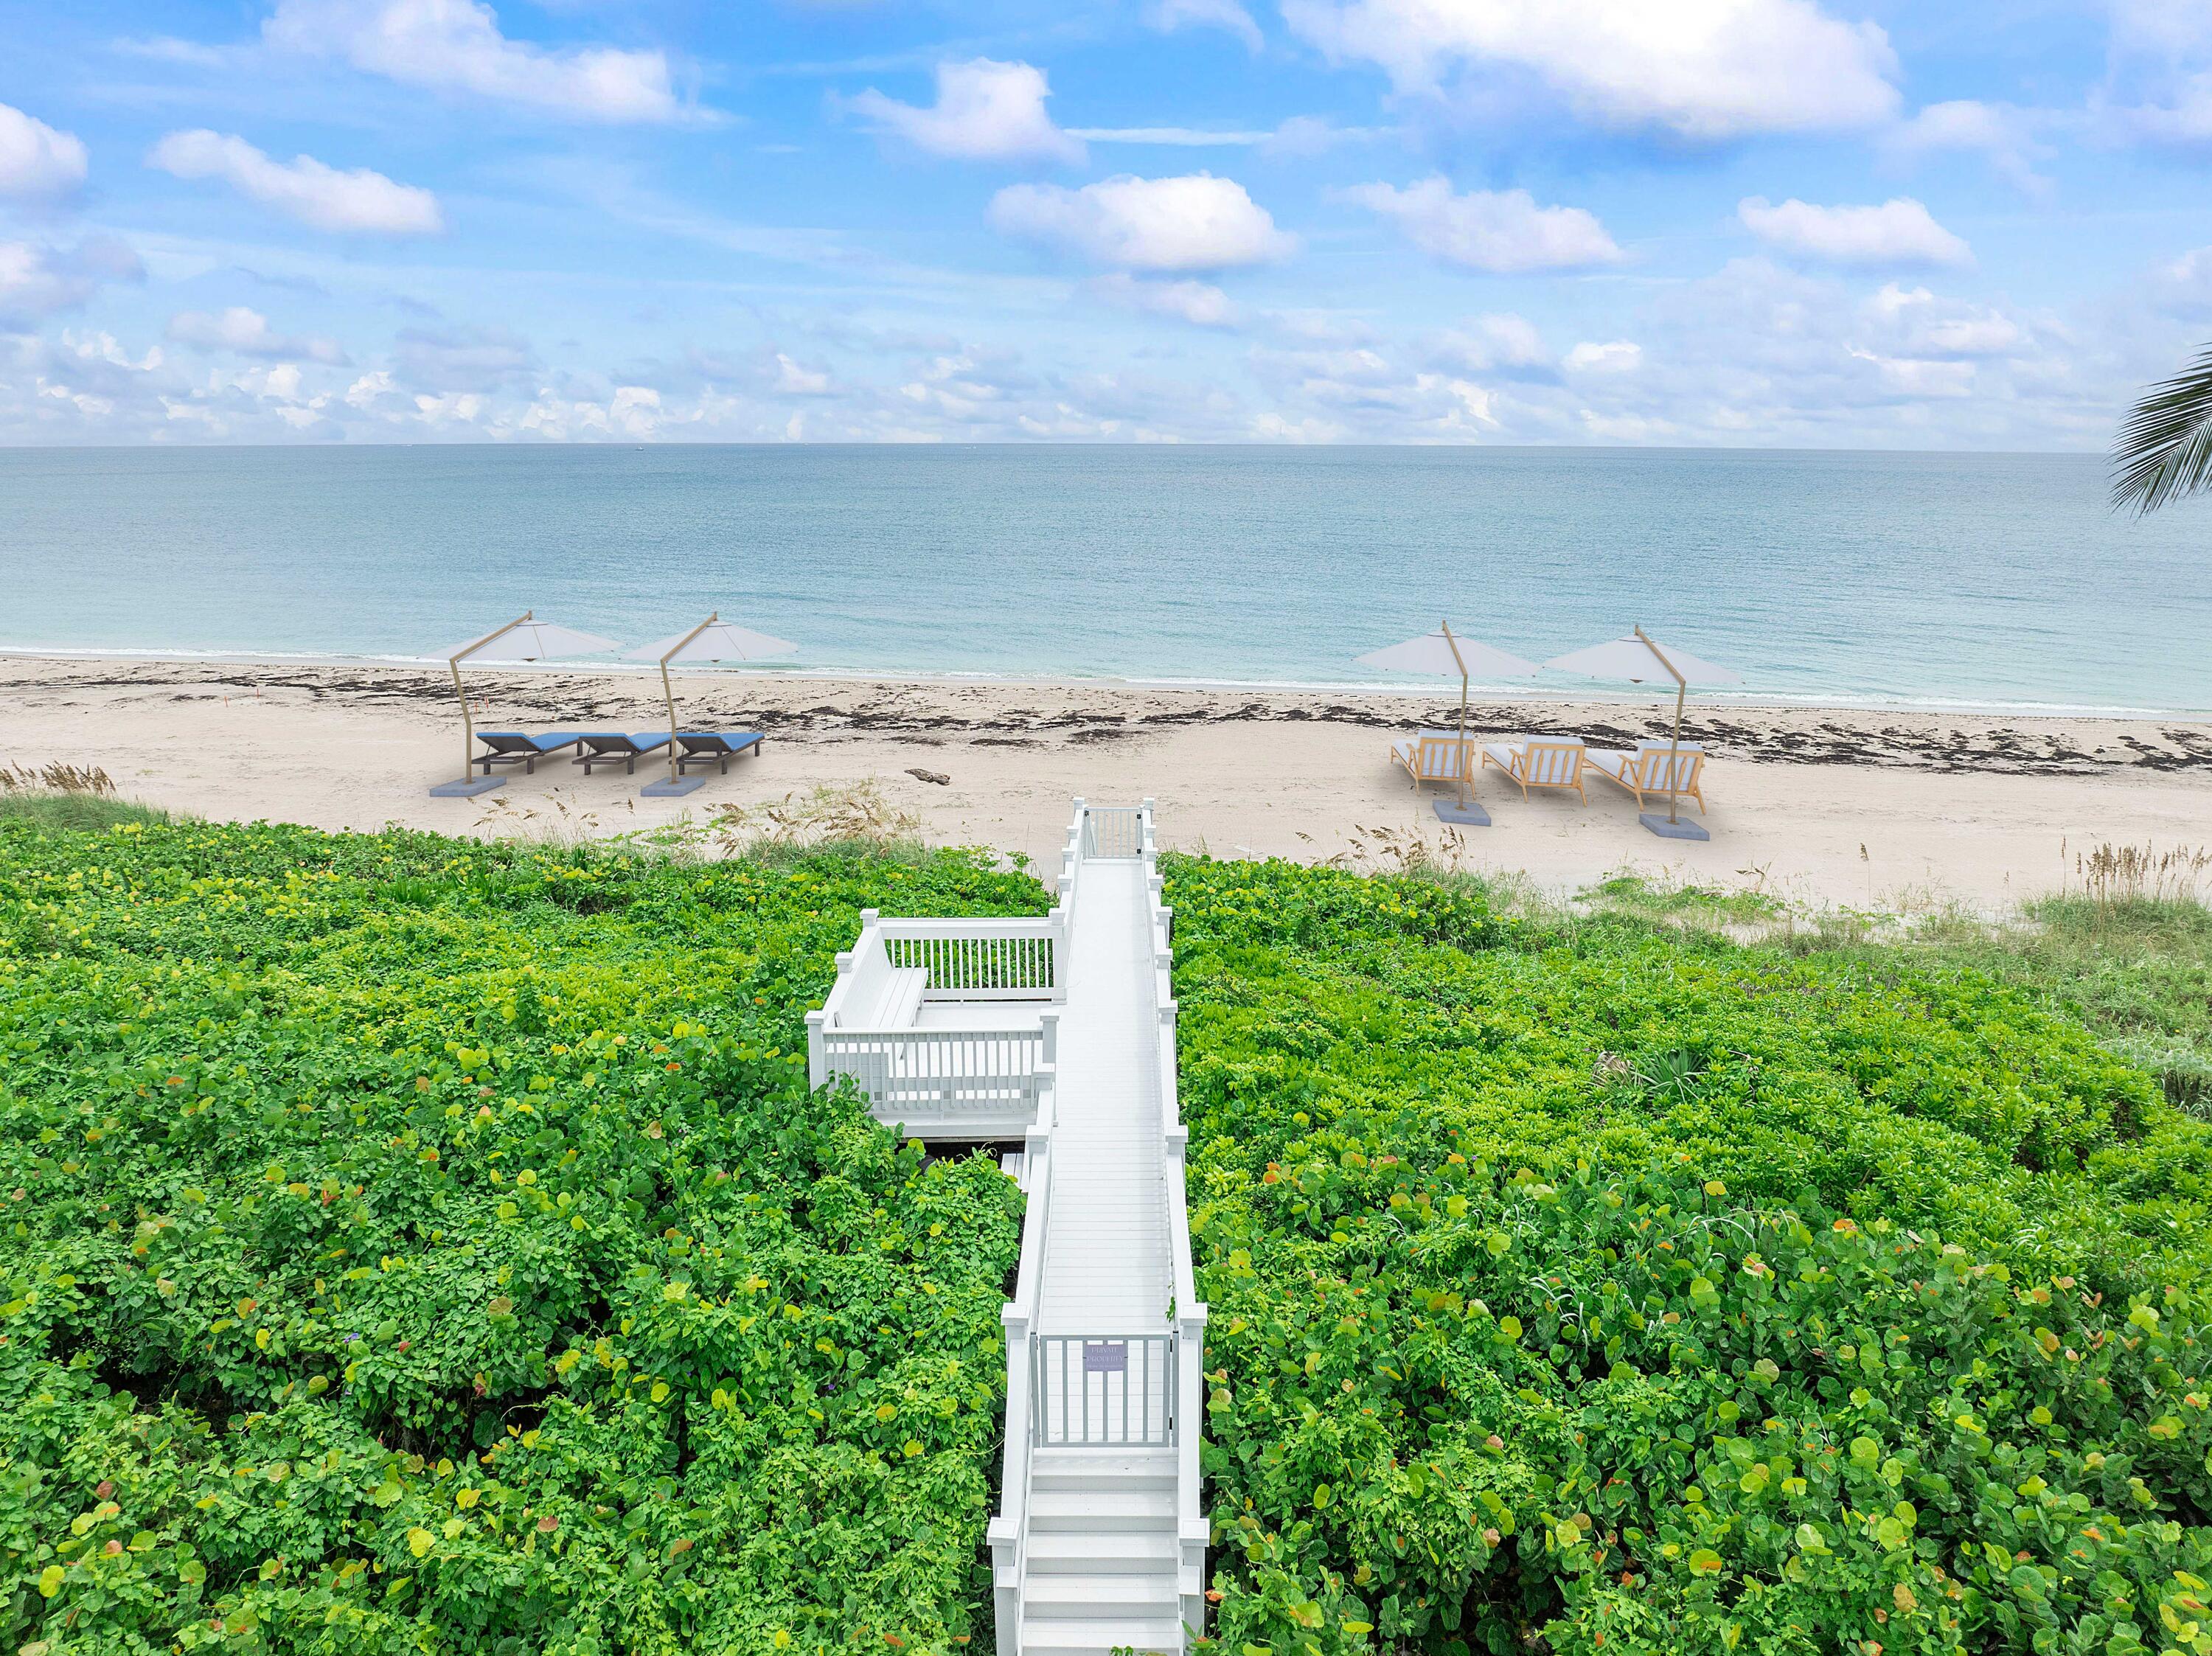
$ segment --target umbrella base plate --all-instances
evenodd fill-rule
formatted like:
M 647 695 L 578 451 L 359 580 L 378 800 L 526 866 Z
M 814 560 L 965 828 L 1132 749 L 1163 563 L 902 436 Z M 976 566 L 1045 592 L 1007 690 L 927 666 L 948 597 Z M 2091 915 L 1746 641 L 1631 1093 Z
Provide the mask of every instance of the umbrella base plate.
M 428 791 L 429 796 L 434 798 L 472 798 L 480 796 L 502 786 L 505 778 L 495 776 L 450 781 L 432 786 Z
M 686 776 L 675 779 L 662 778 L 640 789 L 641 798 L 672 798 L 687 796 L 704 786 L 708 779 L 703 776 Z
M 1657 813 L 1641 813 L 1638 819 L 1646 829 L 1661 837 L 1688 840 L 1703 841 L 1711 840 L 1710 833 L 1702 824 L 1686 820 L 1670 821 L 1665 815 Z
M 1492 819 L 1480 804 L 1471 801 L 1463 806 L 1455 800 L 1438 800 L 1434 803 L 1435 814 L 1442 821 L 1449 824 L 1463 826 L 1491 826 Z

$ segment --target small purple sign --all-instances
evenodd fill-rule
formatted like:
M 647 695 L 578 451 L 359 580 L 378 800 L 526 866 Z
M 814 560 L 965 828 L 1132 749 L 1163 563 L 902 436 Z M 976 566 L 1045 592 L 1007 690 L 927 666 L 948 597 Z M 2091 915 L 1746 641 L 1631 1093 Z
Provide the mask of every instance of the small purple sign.
M 1084 1372 L 1087 1374 L 1126 1374 L 1127 1367 L 1127 1347 L 1125 1342 L 1085 1342 L 1084 1348 Z

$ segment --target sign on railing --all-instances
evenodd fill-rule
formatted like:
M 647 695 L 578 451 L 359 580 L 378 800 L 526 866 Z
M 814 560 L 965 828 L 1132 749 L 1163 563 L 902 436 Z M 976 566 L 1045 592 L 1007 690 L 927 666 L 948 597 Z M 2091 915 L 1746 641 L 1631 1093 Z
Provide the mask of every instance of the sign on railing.
M 1164 1446 L 1174 1444 L 1175 1335 L 1166 1332 L 1123 1336 L 1042 1335 L 1032 1338 L 1032 1441 L 1039 1447 L 1093 1446 Z

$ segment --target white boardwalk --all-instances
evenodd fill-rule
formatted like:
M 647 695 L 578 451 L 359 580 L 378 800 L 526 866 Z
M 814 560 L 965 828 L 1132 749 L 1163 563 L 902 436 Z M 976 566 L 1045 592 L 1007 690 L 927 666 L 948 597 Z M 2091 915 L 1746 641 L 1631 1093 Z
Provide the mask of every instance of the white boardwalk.
M 1079 799 L 1059 881 L 1060 905 L 1044 919 L 900 920 L 864 912 L 862 933 L 823 1009 L 810 1015 L 810 1071 L 815 1085 L 847 1077 L 867 1094 L 877 1118 L 927 1142 L 1022 1142 L 1021 1175 L 1028 1202 L 1015 1297 L 1006 1305 L 1007 1413 L 1000 1513 L 990 1524 L 998 1642 L 1002 1656 L 1100 1656 L 1116 1649 L 1179 1653 L 1203 1628 L 1206 1529 L 1200 1496 L 1199 1447 L 1205 1313 L 1192 1281 L 1170 982 L 1170 913 L 1159 904 L 1151 807 L 1089 807 Z
M 1150 895 L 1143 862 L 1093 862 L 1082 874 L 1080 919 L 1073 939 L 1066 1007 L 1060 1021 L 1054 1154 L 1061 1168 L 1080 1171 L 1060 1179 L 1054 1192 L 1037 1323 L 1044 1334 L 1156 1331 L 1164 1326 L 1172 1292 L 1162 1180 L 1164 1155 L 1156 1052 Z

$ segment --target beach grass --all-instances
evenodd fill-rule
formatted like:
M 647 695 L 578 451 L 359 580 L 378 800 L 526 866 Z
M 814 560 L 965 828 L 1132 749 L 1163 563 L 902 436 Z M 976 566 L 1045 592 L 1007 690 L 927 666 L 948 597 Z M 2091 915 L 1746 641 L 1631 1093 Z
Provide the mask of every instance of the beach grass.
M 20 822 L 46 831 L 103 831 L 121 824 L 159 824 L 174 820 L 171 813 L 156 807 L 88 792 L 44 789 L 0 792 L 0 823 Z

